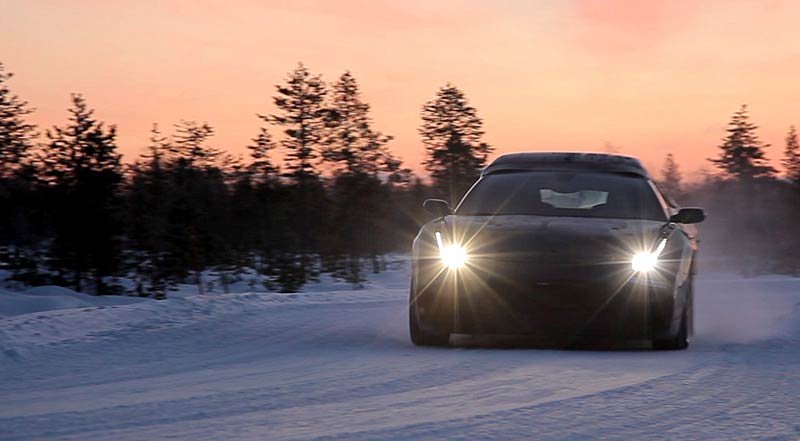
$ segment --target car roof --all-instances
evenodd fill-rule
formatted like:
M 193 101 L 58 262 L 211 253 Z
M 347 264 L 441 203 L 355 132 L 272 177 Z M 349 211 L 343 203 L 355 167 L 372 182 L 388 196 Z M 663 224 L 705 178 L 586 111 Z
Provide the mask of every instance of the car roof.
M 648 178 L 650 177 L 639 160 L 633 157 L 611 154 L 569 152 L 565 153 L 557 152 L 525 152 L 505 154 L 497 158 L 481 172 L 482 176 L 499 172 L 506 172 L 540 170 L 578 170 L 633 174 Z

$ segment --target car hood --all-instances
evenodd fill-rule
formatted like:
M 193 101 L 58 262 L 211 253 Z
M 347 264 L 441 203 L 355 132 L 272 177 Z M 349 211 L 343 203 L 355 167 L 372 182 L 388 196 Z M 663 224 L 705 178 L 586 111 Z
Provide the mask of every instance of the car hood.
M 453 216 L 445 218 L 445 228 L 448 239 L 464 246 L 470 254 L 495 259 L 515 259 L 540 257 L 570 263 L 614 258 L 629 259 L 634 252 L 651 249 L 665 222 L 651 220 L 530 216 L 521 215 L 505 216 Z

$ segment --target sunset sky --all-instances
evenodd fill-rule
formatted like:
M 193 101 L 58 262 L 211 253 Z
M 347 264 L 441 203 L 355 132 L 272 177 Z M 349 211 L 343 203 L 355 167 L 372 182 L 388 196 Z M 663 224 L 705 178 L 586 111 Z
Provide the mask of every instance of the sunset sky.
M 672 151 L 690 179 L 715 154 L 730 115 L 746 102 L 765 142 L 772 143 L 766 154 L 778 166 L 789 125 L 800 125 L 800 2 L 786 1 L 494 1 L 24 1 L 0 0 L 0 59 L 15 76 L 9 87 L 37 109 L 32 121 L 44 127 L 65 122 L 70 91 L 83 93 L 102 119 L 118 125 L 120 149 L 129 160 L 143 151 L 151 124 L 157 122 L 167 131 L 180 119 L 207 121 L 218 130 L 213 144 L 240 154 L 261 125 L 256 113 L 272 113 L 274 88 L 300 60 L 329 82 L 349 69 L 360 82 L 365 100 L 371 104 L 376 128 L 396 137 L 390 148 L 418 173 L 425 153 L 417 134 L 420 107 L 447 81 L 463 89 L 485 122 L 486 139 L 499 153 L 528 150 L 616 151 L 641 157 L 651 170 L 659 170 L 665 154 Z

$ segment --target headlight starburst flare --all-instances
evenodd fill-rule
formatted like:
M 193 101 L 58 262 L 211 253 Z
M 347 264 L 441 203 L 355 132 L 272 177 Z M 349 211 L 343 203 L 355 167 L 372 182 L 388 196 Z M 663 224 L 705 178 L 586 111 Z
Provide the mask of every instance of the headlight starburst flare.
M 635 254 L 632 259 L 631 265 L 633 270 L 637 272 L 649 272 L 655 269 L 656 264 L 658 259 L 655 253 L 649 252 L 641 252 Z
M 632 259 L 631 264 L 633 271 L 644 273 L 650 272 L 654 270 L 658 262 L 658 258 L 666 245 L 666 239 L 662 239 L 655 251 L 650 251 L 635 253 Z
M 440 231 L 435 233 L 438 248 L 442 261 L 449 269 L 457 269 L 463 267 L 467 261 L 467 254 L 464 248 L 455 244 L 445 245 L 443 242 Z

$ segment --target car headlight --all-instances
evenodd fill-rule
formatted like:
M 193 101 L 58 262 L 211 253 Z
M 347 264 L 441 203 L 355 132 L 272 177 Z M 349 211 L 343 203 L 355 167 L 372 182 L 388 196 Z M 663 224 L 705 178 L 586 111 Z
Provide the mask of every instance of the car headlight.
M 457 269 L 463 267 L 467 261 L 467 254 L 464 248 L 456 244 L 444 245 L 440 232 L 436 232 L 435 234 L 440 257 L 445 265 L 450 269 Z
M 631 264 L 633 270 L 637 272 L 649 272 L 655 269 L 658 259 L 655 253 L 649 252 L 641 252 L 635 254 L 632 259 Z
M 631 261 L 631 266 L 634 272 L 638 272 L 645 273 L 653 271 L 657 265 L 659 256 L 665 247 L 667 239 L 665 238 L 660 241 L 655 251 L 648 251 L 635 253 Z

